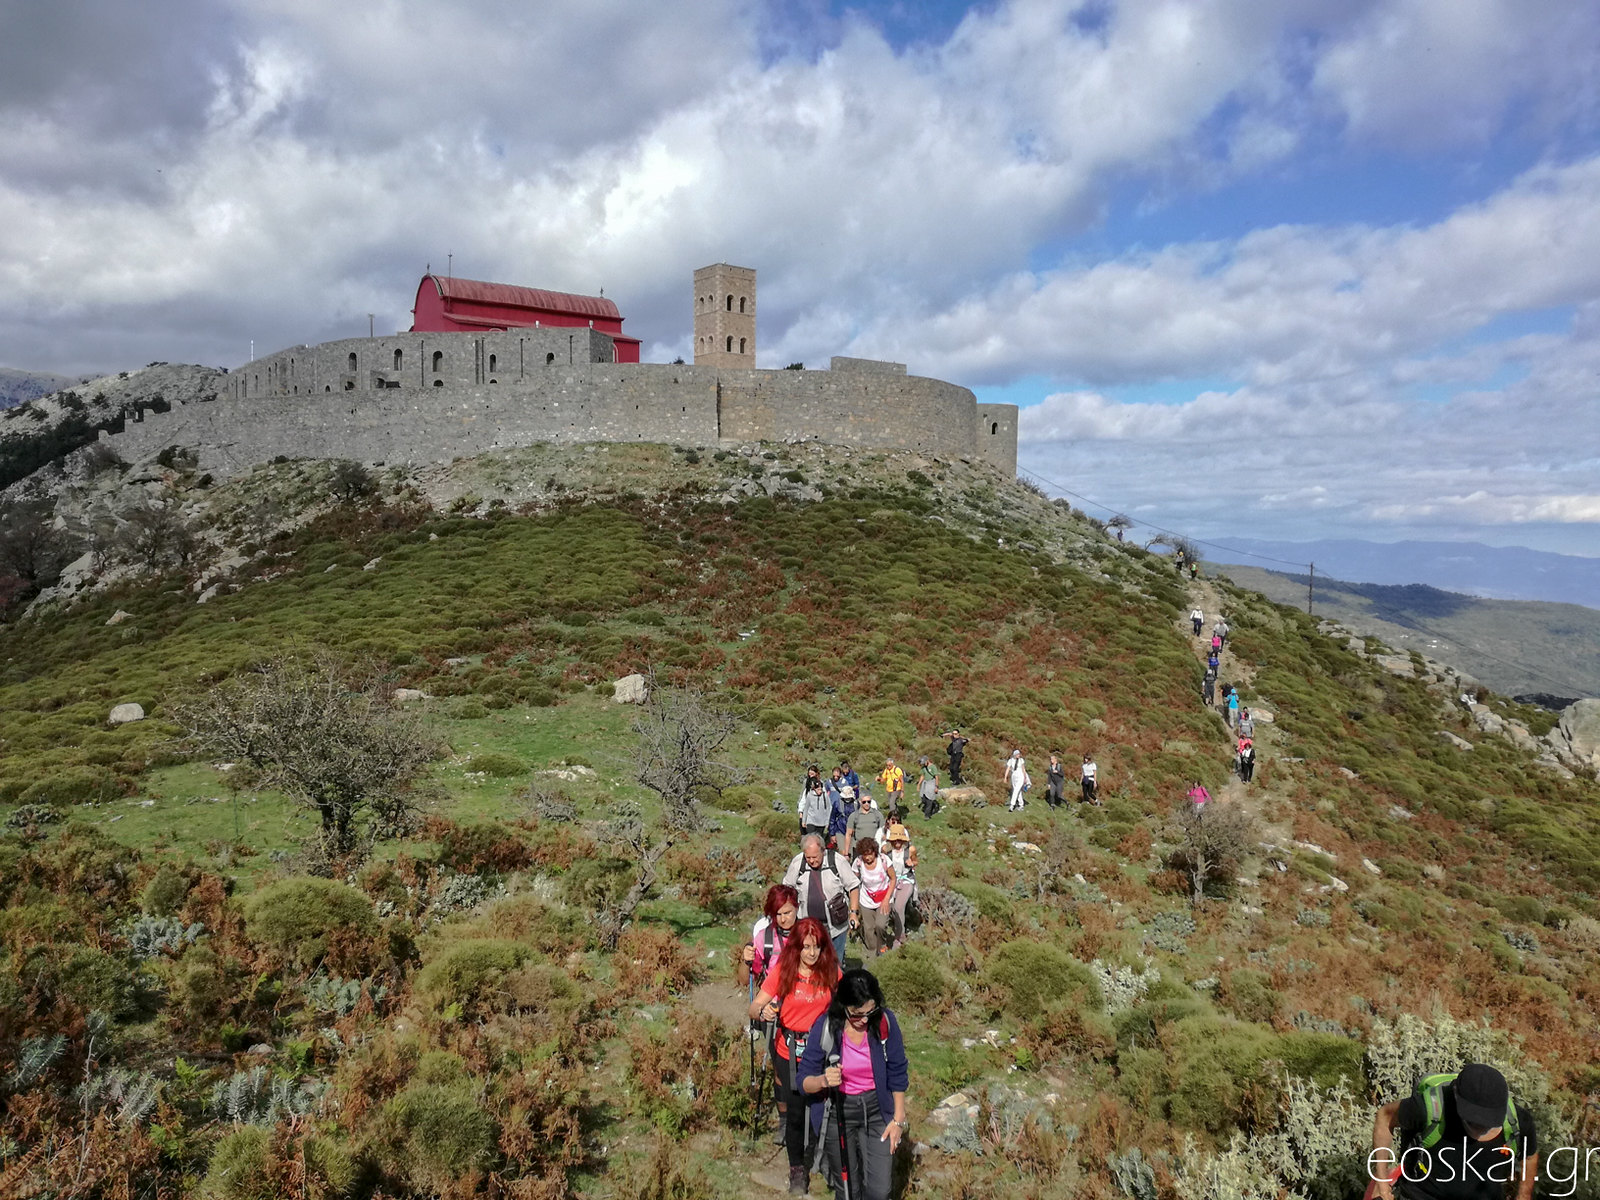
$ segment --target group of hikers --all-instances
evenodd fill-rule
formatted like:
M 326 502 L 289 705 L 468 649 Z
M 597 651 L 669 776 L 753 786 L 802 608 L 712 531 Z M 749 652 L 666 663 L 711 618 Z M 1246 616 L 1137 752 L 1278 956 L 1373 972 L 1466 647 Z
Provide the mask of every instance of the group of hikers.
M 1254 744 L 1254 721 L 1247 707 L 1242 707 L 1238 689 L 1231 683 L 1221 684 L 1221 702 L 1217 700 L 1218 673 L 1230 630 L 1225 617 L 1219 615 L 1213 625 L 1202 683 L 1202 698 L 1207 707 L 1218 706 L 1236 739 L 1235 769 L 1241 782 L 1248 783 L 1253 780 L 1256 755 Z M 1202 638 L 1205 621 L 1204 611 L 1197 604 L 1189 614 L 1194 636 Z M 1189 798 L 1195 799 L 1192 790 Z

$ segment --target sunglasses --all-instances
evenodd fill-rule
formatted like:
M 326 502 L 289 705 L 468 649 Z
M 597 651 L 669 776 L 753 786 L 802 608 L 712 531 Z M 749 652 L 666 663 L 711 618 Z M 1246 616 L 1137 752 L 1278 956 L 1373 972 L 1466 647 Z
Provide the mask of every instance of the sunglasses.
M 872 1009 L 861 1013 L 847 1012 L 847 1018 L 853 1024 L 865 1024 L 871 1020 L 879 1011 L 876 1005 Z

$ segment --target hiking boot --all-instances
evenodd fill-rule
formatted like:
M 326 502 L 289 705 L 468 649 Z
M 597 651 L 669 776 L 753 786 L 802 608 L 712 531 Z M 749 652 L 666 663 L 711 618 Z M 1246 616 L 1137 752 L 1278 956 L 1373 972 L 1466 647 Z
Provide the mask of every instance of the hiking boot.
M 786 1120 L 783 1114 L 780 1114 L 778 1124 L 774 1135 L 772 1141 L 774 1145 L 781 1147 L 786 1145 Z
M 794 1166 L 790 1168 L 788 1192 L 792 1195 L 806 1195 L 808 1191 L 808 1172 L 804 1166 Z

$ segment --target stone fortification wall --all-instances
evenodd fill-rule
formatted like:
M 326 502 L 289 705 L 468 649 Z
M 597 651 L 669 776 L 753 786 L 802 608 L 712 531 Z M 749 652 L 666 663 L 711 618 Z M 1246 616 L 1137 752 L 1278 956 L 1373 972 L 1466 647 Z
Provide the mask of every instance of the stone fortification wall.
M 936 456 L 985 458 L 1008 472 L 1015 469 L 1016 409 L 1005 405 L 978 406 L 971 392 L 953 384 L 879 368 L 820 371 L 737 369 L 687 365 L 528 360 L 587 343 L 588 353 L 609 355 L 610 339 L 586 329 L 559 328 L 500 334 L 409 334 L 293 348 L 246 365 L 229 378 L 235 389 L 213 402 L 182 405 L 129 422 L 121 434 L 101 435 L 123 458 L 136 462 L 174 444 L 195 449 L 201 469 L 221 479 L 277 457 L 343 457 L 373 463 L 442 461 L 539 442 L 644 441 L 712 447 L 720 441 L 815 441 L 852 446 L 907 449 Z M 398 387 L 383 371 L 361 365 L 372 359 L 392 365 L 395 350 L 401 353 Z M 436 387 L 432 354 L 442 351 Z M 420 360 L 427 374 L 415 375 L 413 359 Z M 357 356 L 357 371 L 348 371 L 351 353 Z
M 588 327 L 549 326 L 504 331 L 407 333 L 292 347 L 246 364 L 230 377 L 228 394 L 240 399 L 265 397 L 507 384 L 526 381 L 552 367 L 614 362 L 614 343 L 609 335 Z

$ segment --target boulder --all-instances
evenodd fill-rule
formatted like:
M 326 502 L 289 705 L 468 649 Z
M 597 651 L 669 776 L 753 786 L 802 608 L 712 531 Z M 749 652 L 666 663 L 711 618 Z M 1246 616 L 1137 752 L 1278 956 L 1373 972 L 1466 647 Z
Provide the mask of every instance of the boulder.
M 144 720 L 146 716 L 145 711 L 139 703 L 128 702 L 113 707 L 108 716 L 108 722 L 113 725 L 120 725 Z
M 131 619 L 134 615 L 124 610 L 119 609 L 104 623 L 109 626 L 119 624 L 127 620 Z
M 1363 858 L 1362 863 L 1363 868 L 1371 874 L 1376 876 L 1382 874 L 1381 868 L 1375 863 L 1369 859 Z
M 1548 737 L 1551 743 L 1584 766 L 1594 769 L 1600 768 L 1600 699 L 1580 699 L 1562 711 L 1558 724 Z
M 403 688 L 397 688 L 392 695 L 396 703 L 410 703 L 424 700 L 429 698 L 427 693 L 417 689 Z
M 1505 723 L 1502 718 L 1484 705 L 1474 705 L 1472 712 L 1472 719 L 1479 730 L 1485 733 L 1495 734 L 1503 731 Z
M 1393 675 L 1404 677 L 1414 677 L 1415 673 L 1413 662 L 1409 656 L 1393 655 L 1376 655 L 1372 659 L 1379 667 Z
M 974 785 L 963 785 L 940 789 L 939 800 L 947 805 L 981 808 L 987 806 L 989 802 L 985 793 Z
M 1274 715 L 1266 709 L 1251 705 L 1249 708 L 1251 718 L 1258 723 L 1271 724 L 1275 721 Z
M 613 684 L 614 691 L 613 698 L 614 702 L 623 703 L 644 704 L 648 697 L 648 684 L 643 674 L 634 673 L 617 680 Z
M 1454 734 L 1440 729 L 1436 734 L 1458 749 L 1466 751 L 1470 751 L 1474 749 L 1473 744 Z

